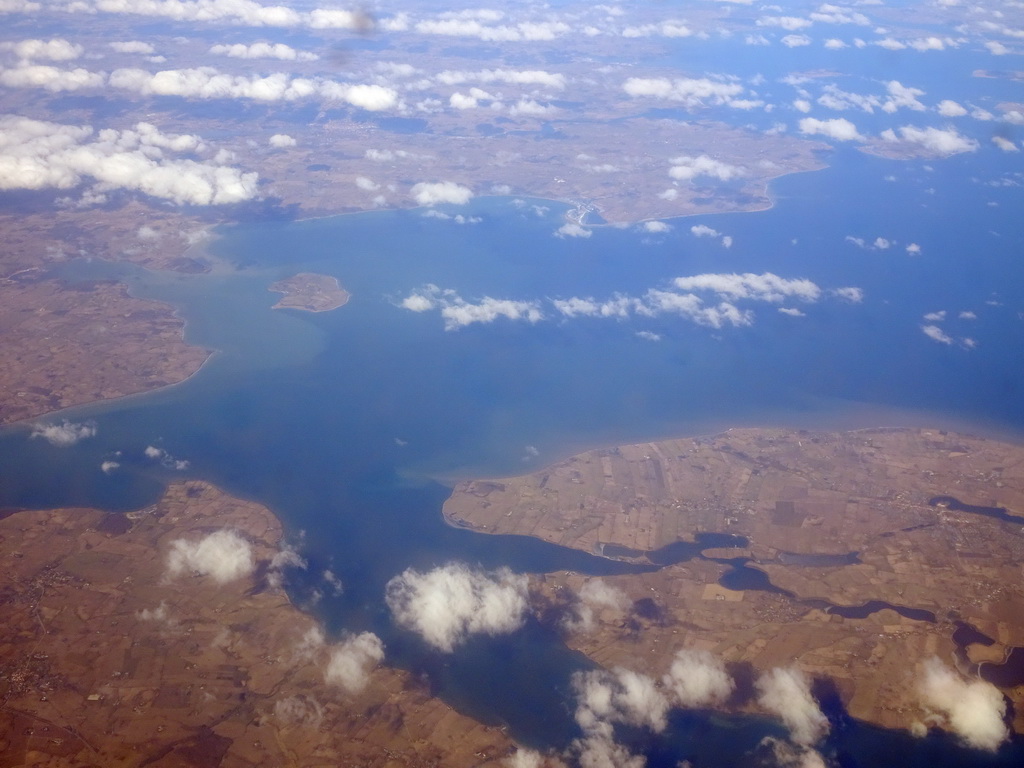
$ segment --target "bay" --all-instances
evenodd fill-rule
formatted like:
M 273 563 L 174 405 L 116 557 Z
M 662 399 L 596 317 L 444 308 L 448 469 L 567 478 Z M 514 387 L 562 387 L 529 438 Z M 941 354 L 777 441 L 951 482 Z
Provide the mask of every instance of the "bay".
M 225 229 L 207 249 L 217 268 L 208 275 L 167 275 L 101 262 L 75 262 L 59 270 L 65 280 L 118 278 L 136 295 L 173 302 L 187 319 L 187 340 L 219 351 L 190 380 L 154 393 L 76 408 L 43 420 L 95 423 L 96 435 L 64 449 L 31 437 L 31 425 L 15 425 L 0 432 L 0 505 L 37 508 L 71 504 L 128 510 L 152 502 L 175 477 L 198 477 L 272 508 L 311 565 L 291 586 L 294 600 L 319 614 L 333 632 L 373 629 L 386 641 L 390 662 L 426 675 L 438 694 L 474 717 L 505 724 L 523 744 L 563 749 L 575 736 L 569 680 L 572 672 L 591 665 L 536 621 L 505 638 L 475 638 L 453 654 L 439 654 L 392 624 L 383 601 L 384 584 L 407 567 L 427 569 L 454 560 L 536 574 L 564 568 L 597 575 L 638 568 L 522 537 L 489 537 L 447 527 L 439 510 L 455 478 L 518 474 L 589 447 L 711 431 L 732 426 L 783 425 L 813 428 L 924 424 L 1015 437 L 1024 430 L 1021 238 L 1012 191 L 970 180 L 1003 173 L 983 159 L 896 163 L 837 150 L 827 170 L 781 178 L 772 185 L 775 207 L 764 212 L 679 219 L 664 235 L 602 225 L 585 238 L 556 238 L 565 206 L 551 201 L 484 198 L 446 214 L 479 221 L 463 224 L 413 211 L 379 212 L 300 222 L 259 222 Z M 773 302 L 751 302 L 752 326 L 708 328 L 672 314 L 623 318 L 560 317 L 551 299 L 589 297 L 599 300 L 666 289 L 677 276 L 747 272 L 813 280 L 823 291 L 815 303 L 786 303 L 804 316 L 783 315 Z M 697 765 L 757 765 L 756 744 L 779 727 L 763 719 L 680 712 L 664 739 L 624 733 L 659 766 L 690 758 Z M 994 757 L 963 750 L 947 737 L 921 739 L 856 724 L 836 711 L 834 733 L 824 748 L 844 765 L 1019 765 L 1020 739 Z M 534 323 L 499 319 L 447 331 L 438 312 L 410 312 L 400 302 L 429 283 L 476 303 L 486 296 L 536 303 L 545 318 Z M 300 271 L 335 275 L 353 296 L 345 308 L 320 314 L 273 310 L 269 283 Z M 944 311 L 949 344 L 923 334 L 924 315 Z M 328 567 L 344 581 L 344 594 L 325 593 L 319 576 Z M 734 238 L 731 247 L 689 231 L 698 223 Z M 852 304 L 831 292 L 851 285 L 863 290 L 863 301 Z M 150 445 L 188 466 L 155 462 L 144 453 Z M 862 248 L 846 238 L 887 239 L 889 248 Z M 99 464 L 116 457 L 121 467 L 108 476 Z

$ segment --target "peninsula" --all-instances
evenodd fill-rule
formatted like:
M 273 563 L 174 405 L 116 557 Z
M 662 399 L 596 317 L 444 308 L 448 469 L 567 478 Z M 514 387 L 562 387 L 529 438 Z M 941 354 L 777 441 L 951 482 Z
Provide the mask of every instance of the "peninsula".
M 653 573 L 607 577 L 603 580 L 629 597 L 633 607 L 624 612 L 604 610 L 590 631 L 570 635 L 566 641 L 606 667 L 620 665 L 659 676 L 679 648 L 707 649 L 746 676 L 795 661 L 807 672 L 834 684 L 849 714 L 889 728 L 912 728 L 928 721 L 915 693 L 916 665 L 936 655 L 969 676 L 981 672 L 1015 704 L 1017 732 L 1024 730 L 1024 678 L 1003 660 L 1021 657 L 1013 649 L 1024 645 L 1024 597 L 1020 564 L 1024 556 L 1024 447 L 939 430 L 874 429 L 845 433 L 740 429 L 713 436 L 592 450 L 523 477 L 466 482 L 457 486 L 443 510 L 450 523 L 489 533 L 530 535 L 586 551 L 664 566 Z M 549 616 L 569 609 L 585 578 L 564 572 L 541 577 Z
M 494 765 L 515 749 L 506 735 L 455 712 L 407 673 L 383 667 L 370 668 L 358 691 L 333 682 L 328 660 L 331 646 L 314 619 L 292 605 L 279 583 L 282 527 L 264 506 L 234 498 L 200 481 L 170 485 L 164 497 L 150 507 L 123 515 L 88 509 L 0 510 L 0 555 L 8 565 L 0 576 L 5 618 L 0 637 L 0 765 L 213 766 L 299 765 L 303 766 Z M 224 547 L 218 572 L 203 574 L 188 566 L 175 576 L 170 554 L 214 532 L 232 531 L 236 548 Z M 252 553 L 251 569 L 228 573 L 223 564 L 237 564 L 238 545 Z

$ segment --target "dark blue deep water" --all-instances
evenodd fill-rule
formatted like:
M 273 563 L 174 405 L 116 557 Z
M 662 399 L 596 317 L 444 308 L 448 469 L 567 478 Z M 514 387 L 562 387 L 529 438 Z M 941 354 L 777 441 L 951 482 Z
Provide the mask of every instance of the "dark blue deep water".
M 600 226 L 586 239 L 556 239 L 564 206 L 546 201 L 479 199 L 456 212 L 481 219 L 465 226 L 410 211 L 372 213 L 303 222 L 268 222 L 225 229 L 207 251 L 217 268 L 207 275 L 164 275 L 100 262 L 71 264 L 60 273 L 67 280 L 118 277 L 137 295 L 174 302 L 188 321 L 187 340 L 219 350 L 202 371 L 185 383 L 153 393 L 71 410 L 45 420 L 93 421 L 98 434 L 66 449 L 29 437 L 29 424 L 0 432 L 0 506 L 92 505 L 123 510 L 152 502 L 175 476 L 199 477 L 275 510 L 310 561 L 310 575 L 330 567 L 347 586 L 343 596 L 327 596 L 314 609 L 334 631 L 372 629 L 386 641 L 390 662 L 426 673 L 439 695 L 478 718 L 503 723 L 526 745 L 561 748 L 575 736 L 568 680 L 573 670 L 590 665 L 537 622 L 506 638 L 472 640 L 452 655 L 437 654 L 392 625 L 383 602 L 384 583 L 410 565 L 421 569 L 455 560 L 534 573 L 565 569 L 603 575 L 638 568 L 521 537 L 488 537 L 446 527 L 439 512 L 452 478 L 525 472 L 588 447 L 742 426 L 774 424 L 813 427 L 925 424 L 1019 437 L 1024 428 L 1024 244 L 1016 190 L 983 183 L 1006 174 L 1005 159 L 989 153 L 931 163 L 898 163 L 840 151 L 829 158 L 831 169 L 777 180 L 772 211 L 677 220 L 666 235 Z M 785 302 L 806 316 L 787 317 L 770 302 L 736 302 L 755 313 L 751 327 L 707 328 L 677 316 L 558 319 L 550 299 L 643 294 L 681 276 L 723 272 L 764 272 L 813 280 L 824 292 L 816 303 Z M 1020 740 L 992 757 L 965 750 L 939 734 L 921 740 L 852 722 L 837 708 L 825 753 L 841 766 L 1016 766 L 1024 764 Z M 634 743 L 657 767 L 688 759 L 698 766 L 753 765 L 759 739 L 781 729 L 764 720 L 679 711 L 666 737 Z M 468 302 L 489 297 L 537 302 L 547 318 L 534 324 L 504 319 L 448 331 L 437 312 L 410 313 L 397 303 L 427 283 L 455 291 Z M 302 270 L 336 275 L 353 297 L 343 309 L 319 314 L 273 310 L 268 284 Z M 950 345 L 931 340 L 921 330 L 923 314 L 945 310 Z M 151 444 L 190 464 L 184 471 L 164 470 L 142 456 Z M 688 232 L 698 222 L 733 237 L 732 248 Z M 863 302 L 850 303 L 828 293 L 848 285 L 863 289 Z M 893 241 L 886 250 L 860 249 L 846 236 Z M 122 467 L 108 476 L 98 466 L 118 452 Z M 298 581 L 293 594 L 301 604 L 315 585 Z

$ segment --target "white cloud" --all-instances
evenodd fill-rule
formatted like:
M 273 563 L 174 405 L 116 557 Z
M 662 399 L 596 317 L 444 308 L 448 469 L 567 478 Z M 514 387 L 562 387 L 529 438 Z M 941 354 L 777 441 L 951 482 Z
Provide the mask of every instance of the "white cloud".
M 425 218 L 433 218 L 445 221 L 451 221 L 458 225 L 473 224 L 477 224 L 483 221 L 482 217 L 466 216 L 459 214 L 453 216 L 436 209 L 430 208 L 421 215 Z M 356 182 L 358 186 L 359 180 L 364 177 L 357 177 Z
M 340 686 L 350 693 L 357 693 L 363 690 L 369 682 L 369 673 L 384 659 L 384 645 L 374 633 L 364 632 L 345 640 L 331 649 L 328 663 L 324 675 L 326 682 Z
M 445 322 L 445 330 L 453 330 L 477 323 L 490 323 L 500 318 L 512 320 L 524 320 L 534 324 L 544 317 L 536 302 L 498 299 L 486 296 L 476 303 L 467 302 L 457 295 L 450 295 L 446 292 L 440 302 L 440 313 Z
M 332 592 L 335 596 L 339 596 L 344 593 L 344 586 L 342 581 L 334 572 L 329 569 L 325 569 L 322 575 L 324 582 L 330 586 Z
M 726 274 L 722 273 L 680 277 L 672 281 L 669 290 L 652 288 L 639 297 L 617 294 L 603 301 L 588 297 L 571 297 L 548 300 L 562 318 L 592 317 L 624 320 L 633 315 L 646 318 L 665 314 L 681 316 L 699 325 L 715 328 L 750 326 L 753 322 L 753 312 L 736 307 L 733 301 L 753 301 L 779 303 L 787 299 L 815 302 L 822 296 L 822 289 L 810 280 L 782 278 L 772 273 L 754 274 Z M 499 300 L 487 297 L 475 304 L 468 303 L 452 290 L 443 290 L 434 285 L 426 285 L 399 302 L 400 307 L 414 312 L 439 311 L 444 319 L 446 329 L 451 330 L 476 322 L 491 322 L 499 317 L 537 322 L 545 318 L 538 302 Z M 864 296 L 859 288 L 848 287 L 832 290 L 831 294 L 852 303 L 860 302 Z M 698 292 L 710 292 L 716 296 L 717 304 L 707 304 Z
M 590 579 L 580 589 L 578 595 L 578 601 L 572 608 L 572 612 L 563 619 L 562 626 L 570 632 L 583 633 L 590 632 L 595 628 L 596 620 L 595 612 L 605 610 L 620 614 L 630 603 L 628 597 L 619 589 L 599 579 Z
M 300 695 L 278 699 L 274 702 L 273 714 L 276 719 L 286 725 L 301 725 L 315 729 L 319 727 L 323 720 L 323 706 L 316 700 L 301 693 Z
M 527 578 L 504 569 L 489 573 L 471 569 L 464 564 L 452 563 L 423 573 L 410 568 L 389 581 L 386 588 L 386 602 L 398 624 L 417 633 L 429 644 L 445 652 L 450 652 L 470 635 L 480 633 L 494 635 L 510 633 L 522 626 L 527 608 Z
M 916 243 L 910 243 L 905 248 L 906 252 L 911 255 L 920 255 L 922 251 L 921 246 Z
M 977 151 L 978 147 L 978 142 L 961 134 L 954 129 L 919 128 L 912 126 L 904 126 L 898 129 L 898 134 L 891 130 L 883 132 L 882 136 L 884 140 L 892 142 L 904 142 L 918 145 L 930 153 L 941 156 L 947 156 L 960 153 Z
M 381 150 L 371 148 L 364 151 L 364 156 L 368 159 L 377 162 L 390 162 L 398 158 L 404 158 L 409 157 L 411 153 L 401 150 L 392 151 L 387 149 Z
M 798 111 L 804 113 L 809 113 L 811 109 L 811 104 L 807 100 L 801 99 L 797 99 L 792 102 L 793 107 Z
M 425 206 L 446 203 L 460 205 L 468 203 L 473 196 L 472 190 L 465 186 L 449 181 L 428 183 L 421 182 L 414 185 L 411 190 L 411 194 L 418 205 Z
M 273 59 L 291 61 L 314 61 L 320 59 L 316 54 L 297 50 L 283 43 L 277 43 L 258 42 L 248 45 L 239 43 L 233 44 L 217 44 L 208 49 L 211 54 L 244 59 Z
M 789 31 L 795 31 L 807 28 L 811 26 L 813 22 L 805 18 L 789 16 L 763 16 L 756 20 L 756 26 L 780 28 Z
M 688 156 L 680 156 L 670 160 L 671 166 L 668 174 L 674 179 L 682 181 L 688 181 L 701 176 L 707 176 L 721 180 L 726 181 L 745 176 L 747 172 L 744 168 L 726 163 L 715 159 L 705 154 L 696 157 Z
M 30 39 L 13 42 L 0 43 L 0 50 L 10 51 L 20 59 L 27 60 L 44 59 L 54 61 L 66 61 L 75 59 L 81 56 L 84 51 L 82 46 L 61 38 L 55 38 L 50 40 Z
M 635 334 L 637 337 L 648 341 L 657 342 L 662 340 L 662 336 L 656 333 L 648 331 L 637 331 Z
M 560 238 L 570 237 L 577 238 L 588 238 L 592 236 L 592 230 L 586 228 L 575 222 L 567 222 L 555 231 L 555 235 Z
M 806 35 L 800 34 L 790 34 L 781 38 L 780 42 L 787 47 L 791 48 L 807 46 L 811 44 L 811 38 Z
M 629 78 L 623 85 L 623 89 L 629 96 L 637 98 L 654 98 L 679 102 L 689 107 L 730 104 L 744 91 L 743 86 L 735 82 L 705 78 L 684 78 L 672 80 L 665 78 Z
M 806 135 L 823 135 L 841 141 L 856 140 L 861 141 L 865 138 L 860 135 L 853 123 L 843 118 L 821 120 L 814 118 L 804 118 L 799 121 L 799 130 Z
M 161 601 L 157 608 L 153 609 L 148 608 L 144 608 L 137 612 L 136 617 L 142 621 L 151 621 L 163 624 L 169 627 L 174 627 L 178 624 L 171 616 L 166 601 Z
M 393 89 L 375 84 L 349 84 L 329 80 L 292 77 L 285 73 L 274 73 L 264 76 L 228 75 L 212 67 L 197 67 L 186 69 L 168 69 L 153 73 L 137 68 L 115 69 L 106 80 L 110 87 L 133 92 L 145 96 L 176 96 L 184 98 L 213 99 L 248 99 L 264 103 L 314 98 L 345 103 L 370 111 L 382 111 L 394 108 L 399 104 L 398 94 Z M 12 71 L 8 70 L 0 73 L 0 82 Z M 89 87 L 98 87 L 95 82 Z
M 870 24 L 870 19 L 863 14 L 838 6 L 830 4 L 822 4 L 817 10 L 809 15 L 809 18 L 814 21 L 830 24 L 852 24 L 865 26 Z
M 585 732 L 601 729 L 603 725 L 616 722 L 648 728 L 656 732 L 662 732 L 667 724 L 668 701 L 657 688 L 653 680 L 645 675 L 622 668 L 617 668 L 611 671 L 601 670 L 574 673 L 572 682 L 577 698 L 576 721 Z
M 505 758 L 504 765 L 508 768 L 542 768 L 543 762 L 543 756 L 539 752 L 521 747 L 518 747 L 514 753 Z
M 933 36 L 922 38 L 918 38 L 908 41 L 907 45 L 911 48 L 920 52 L 929 51 L 941 51 L 946 49 L 947 45 L 953 47 L 957 47 L 958 43 L 950 38 L 940 38 Z
M 155 49 L 151 44 L 141 41 L 116 41 L 108 43 L 111 49 L 118 53 L 129 54 L 134 54 L 151 55 L 155 53 Z
M 890 98 L 882 106 L 882 110 L 888 113 L 894 113 L 901 108 L 906 108 L 916 111 L 923 111 L 927 108 L 916 98 L 925 94 L 923 90 L 902 85 L 899 81 L 892 80 L 885 85 Z
M 43 7 L 40 3 L 29 0 L 0 0 L 0 13 L 32 13 L 40 11 Z
M 106 474 L 110 474 L 121 466 L 119 462 L 110 460 L 106 461 L 103 461 L 100 466 L 101 471 Z
M 285 148 L 297 146 L 297 142 L 295 138 L 286 134 L 274 134 L 268 139 L 268 143 L 271 147 L 280 148 Z
M 842 287 L 831 290 L 832 295 L 854 304 L 862 303 L 864 296 L 863 290 L 857 287 Z
M 851 243 L 864 250 L 886 250 L 893 246 L 895 242 L 879 235 L 875 240 L 869 243 L 864 238 L 847 235 L 845 241 Z M 909 252 L 914 253 L 913 248 Z
M 699 237 L 717 237 L 721 234 L 716 230 L 706 225 L 701 224 L 691 226 L 690 230 L 693 235 Z
M 664 686 L 672 691 L 676 702 L 684 708 L 715 707 L 724 703 L 734 690 L 734 682 L 726 671 L 723 662 L 706 651 L 682 649 L 677 652 L 668 673 L 663 677 Z
M 642 227 L 645 232 L 659 234 L 668 232 L 672 229 L 671 225 L 661 221 L 647 221 L 643 223 Z
M 775 668 L 761 675 L 756 683 L 759 694 L 758 702 L 765 709 L 779 716 L 788 728 L 795 743 L 802 746 L 808 746 L 815 743 L 829 731 L 829 723 L 811 694 L 809 680 L 799 669 L 792 668 Z
M 95 424 L 91 423 L 76 423 L 65 420 L 58 424 L 52 424 L 34 423 L 30 438 L 41 438 L 58 447 L 67 447 L 73 445 L 83 439 L 95 436 L 97 432 Z M 0 156 L 0 167 L 2 167 L 2 156 Z
M 694 276 L 675 278 L 673 285 L 680 290 L 712 291 L 720 296 L 734 300 L 739 299 L 747 299 L 761 301 L 780 302 L 790 297 L 812 302 L 817 301 L 821 294 L 821 289 L 812 281 L 805 279 L 790 279 L 782 278 L 772 273 L 755 274 L 751 273 L 737 274 L 708 273 Z
M 373 19 L 364 12 L 357 10 L 353 11 L 338 9 L 315 9 L 310 12 L 308 19 L 308 25 L 314 29 L 339 29 L 361 31 L 369 31 L 374 25 Z
M 919 690 L 924 704 L 945 716 L 950 727 L 969 745 L 977 749 L 995 751 L 1009 735 L 1003 720 L 1005 713 L 1005 703 L 1002 693 L 990 683 L 977 679 L 965 681 L 935 657 L 925 662 L 923 676 L 919 683 Z
M 150 241 L 160 240 L 162 237 L 162 233 L 158 230 L 152 228 L 146 225 L 141 225 L 136 233 L 137 237 L 141 240 Z
M 623 746 L 615 742 L 610 730 L 606 733 L 589 733 L 582 739 L 578 739 L 572 744 L 578 755 L 578 762 L 581 768 L 644 768 L 646 761 L 644 757 L 639 755 L 633 755 Z
M 972 311 L 962 311 L 958 313 L 958 318 L 964 320 L 973 320 L 977 319 L 977 315 Z
M 794 317 L 803 317 L 807 315 L 804 312 L 797 308 L 780 307 L 778 311 L 783 314 Z
M 693 294 L 681 294 L 673 292 L 652 289 L 645 294 L 642 300 L 634 300 L 634 312 L 644 316 L 654 316 L 660 314 L 677 314 L 687 318 L 696 324 L 718 329 L 728 324 L 736 327 L 753 325 L 753 314 L 749 311 L 741 311 L 732 303 L 723 301 L 716 306 L 705 305 L 702 299 Z
M 178 21 L 224 21 L 253 26 L 291 27 L 303 23 L 303 16 L 296 11 L 284 6 L 264 6 L 252 0 L 81 0 L 66 6 L 65 10 L 74 13 L 104 13 L 160 17 Z
M 397 92 L 389 88 L 374 84 L 343 85 L 331 83 L 324 83 L 321 88 L 321 92 L 326 96 L 345 101 L 354 106 L 370 111 L 381 111 L 390 109 L 396 106 L 398 102 Z
M 550 104 L 542 104 L 532 99 L 522 98 L 509 107 L 509 114 L 513 116 L 547 116 L 559 112 L 558 108 Z
M 621 33 L 624 38 L 637 38 L 655 36 L 661 36 L 671 38 L 682 38 L 689 37 L 695 33 L 683 22 L 671 20 L 655 24 L 648 24 L 625 27 Z
M 887 37 L 873 43 L 877 46 L 892 51 L 901 50 L 905 50 L 907 46 L 903 43 L 891 37 Z
M 839 50 L 848 47 L 848 44 L 842 40 L 834 38 L 831 38 L 824 41 L 824 48 L 831 50 Z
M 579 316 L 593 316 L 601 314 L 601 305 L 592 299 L 573 297 L 573 298 L 562 300 L 552 300 L 555 307 L 564 317 L 573 318 Z
M 570 27 L 565 23 L 557 21 L 523 22 L 512 25 L 492 25 L 483 20 L 468 18 L 440 18 L 416 22 L 414 29 L 417 33 L 461 37 L 472 37 L 491 42 L 548 41 L 554 40 L 570 31 Z
M 1019 152 L 1020 150 L 1018 146 L 1012 141 L 1001 136 L 995 135 L 991 140 L 996 147 L 1005 152 Z
M 75 91 L 102 87 L 105 81 L 103 73 L 97 73 L 81 68 L 69 70 L 47 65 L 21 63 L 17 66 L 10 68 L 0 68 L 0 85 L 12 88 L 38 88 L 53 92 Z
M 938 326 L 932 325 L 922 325 L 921 329 L 924 334 L 933 340 L 940 343 L 950 345 L 953 343 L 953 339 L 944 332 Z
M 174 152 L 199 151 L 205 148 L 198 136 L 164 134 L 149 123 L 138 123 L 133 129 L 121 131 L 109 129 L 96 132 L 89 126 L 75 126 L 38 121 L 16 116 L 0 117 L 0 189 L 71 189 L 91 178 L 99 190 L 128 189 L 181 204 L 209 205 L 240 202 L 256 197 L 257 175 L 215 163 L 165 157 L 165 150 Z
M 944 117 L 960 117 L 969 113 L 963 106 L 956 102 L 951 100 L 942 100 L 937 106 L 937 112 Z
M 999 105 L 1002 112 L 1000 116 L 1000 120 L 1017 125 L 1024 125 L 1024 114 L 1020 110 L 1008 108 L 1006 105 Z
M 167 557 L 167 572 L 171 579 L 186 571 L 195 572 L 205 576 L 209 576 L 218 583 L 224 583 L 251 575 L 254 567 L 251 545 L 232 530 L 222 529 L 195 541 L 180 539 L 172 541 Z
M 491 70 L 471 71 L 445 70 L 438 74 L 435 79 L 441 84 L 450 85 L 458 85 L 466 83 L 476 83 L 483 84 L 496 82 L 514 85 L 537 85 L 562 91 L 566 86 L 566 79 L 563 74 L 538 70 L 489 69 Z
M 817 104 L 833 110 L 842 111 L 856 107 L 868 113 L 873 113 L 875 109 L 881 107 L 882 102 L 877 96 L 860 94 L 844 91 L 834 84 L 828 84 L 823 87 L 823 92 L 817 100 Z
M 463 94 L 459 92 L 454 92 L 449 98 L 449 104 L 453 109 L 464 110 L 477 108 L 480 105 L 478 99 L 472 95 Z
M 945 310 L 934 312 L 927 313 L 923 317 L 923 319 L 928 322 L 940 322 L 944 320 L 947 314 Z
M 999 56 L 1007 54 L 1009 50 L 1005 45 L 997 41 L 988 41 L 984 43 L 985 46 L 991 54 Z

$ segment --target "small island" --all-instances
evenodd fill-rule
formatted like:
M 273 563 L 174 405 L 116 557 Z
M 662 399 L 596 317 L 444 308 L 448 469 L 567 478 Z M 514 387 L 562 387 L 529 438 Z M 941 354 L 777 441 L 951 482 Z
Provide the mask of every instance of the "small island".
M 342 306 L 348 302 L 350 295 L 339 283 L 335 277 L 312 273 L 299 273 L 292 277 L 278 281 L 269 286 L 270 291 L 285 294 L 272 308 L 276 309 L 290 308 L 313 312 L 324 312 L 333 310 Z

